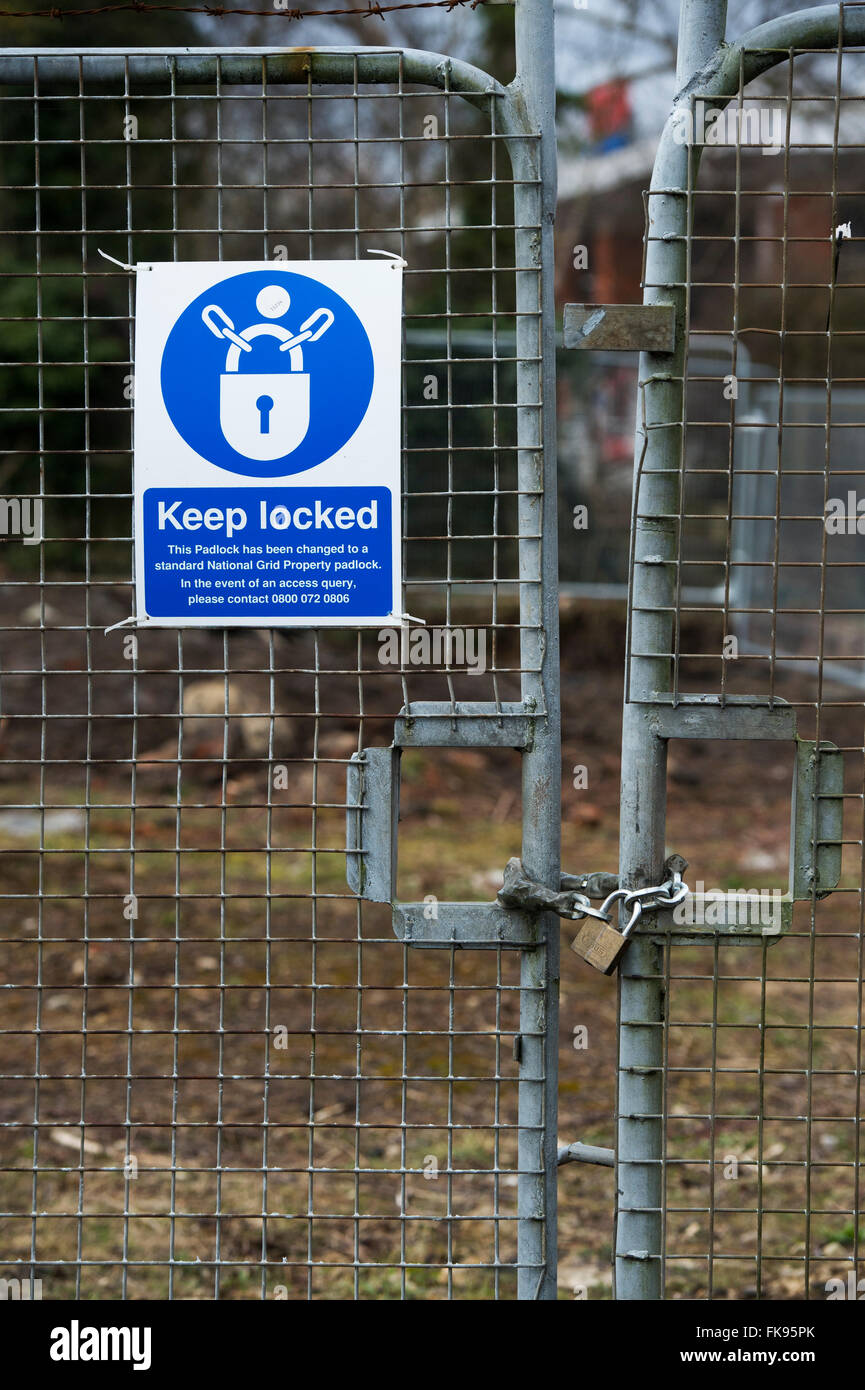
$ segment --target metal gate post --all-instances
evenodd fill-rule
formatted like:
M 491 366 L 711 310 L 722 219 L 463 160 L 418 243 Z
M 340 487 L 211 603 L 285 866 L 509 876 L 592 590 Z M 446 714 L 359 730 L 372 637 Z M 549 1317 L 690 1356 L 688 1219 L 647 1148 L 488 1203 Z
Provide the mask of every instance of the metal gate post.
M 665 850 L 666 743 L 651 734 L 641 704 L 670 691 L 672 622 L 677 588 L 677 551 L 687 329 L 687 191 L 653 192 L 649 198 L 644 303 L 675 305 L 676 337 L 674 353 L 641 355 L 640 382 L 645 383 L 638 405 L 631 596 L 622 749 L 620 882 L 631 889 L 662 881 Z M 661 947 L 639 933 L 624 956 L 620 970 L 615 1297 L 624 1300 L 655 1300 L 663 1297 L 662 1242 L 663 1049 L 664 996 Z M 682 0 L 678 47 L 677 87 L 679 95 L 724 39 L 727 0 Z M 674 190 L 681 169 L 681 149 L 662 140 L 652 179 L 652 189 Z
M 524 102 L 529 124 L 539 135 L 533 182 L 517 177 L 514 200 L 516 229 L 518 399 L 527 403 L 518 411 L 519 495 L 520 568 L 521 665 L 523 702 L 545 711 L 530 749 L 523 755 L 523 864 L 532 878 L 557 891 L 560 877 L 560 752 L 557 523 L 555 407 L 554 221 L 556 192 L 554 0 L 519 0 L 515 12 L 516 90 Z M 521 954 L 518 1224 L 518 1297 L 556 1299 L 556 1260 L 557 1148 L 556 1115 L 560 923 L 550 912 L 539 919 L 542 945 Z

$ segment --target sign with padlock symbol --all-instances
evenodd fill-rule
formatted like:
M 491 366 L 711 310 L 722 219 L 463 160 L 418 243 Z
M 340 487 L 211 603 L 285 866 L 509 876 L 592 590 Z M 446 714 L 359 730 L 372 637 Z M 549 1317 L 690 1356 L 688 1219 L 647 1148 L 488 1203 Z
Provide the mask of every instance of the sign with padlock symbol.
M 177 263 L 137 266 L 135 439 L 136 575 L 139 621 L 171 625 L 377 626 L 393 617 L 401 570 L 400 446 L 402 262 L 391 255 L 385 261 Z
M 324 463 L 353 439 L 369 413 L 375 384 L 380 397 L 392 394 L 377 372 L 369 329 L 352 303 L 317 276 L 304 276 L 271 266 L 257 272 L 228 275 L 223 262 L 223 279 L 185 305 L 168 333 L 162 349 L 159 385 L 162 405 L 176 434 L 204 459 L 229 472 L 254 477 L 286 476 Z M 354 263 L 351 269 L 369 274 L 387 267 Z M 154 267 L 153 275 L 168 268 Z
M 293 349 L 289 369 L 278 373 L 240 371 L 241 350 L 236 343 L 230 343 L 220 384 L 220 422 L 223 435 L 230 446 L 250 460 L 271 460 L 291 454 L 300 444 L 308 431 L 310 416 L 310 374 L 294 367 L 298 356 L 302 364 L 302 348 Z M 247 328 L 240 336 L 248 341 L 259 333 Z M 268 325 L 275 333 L 279 326 Z

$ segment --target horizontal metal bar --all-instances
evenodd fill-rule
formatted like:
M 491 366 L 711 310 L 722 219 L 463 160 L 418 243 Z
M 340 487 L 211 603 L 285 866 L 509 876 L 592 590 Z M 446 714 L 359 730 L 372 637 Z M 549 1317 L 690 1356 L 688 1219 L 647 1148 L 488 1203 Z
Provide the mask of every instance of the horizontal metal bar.
M 792 925 L 793 899 L 790 894 L 779 894 L 758 899 L 752 893 L 731 891 L 716 894 L 692 893 L 679 910 L 680 918 L 674 916 L 675 909 L 659 909 L 644 934 L 650 938 L 659 934 L 675 938 L 677 945 L 694 944 L 722 937 L 726 944 L 753 944 L 755 940 L 764 940 L 770 943 L 784 935 Z M 764 907 L 770 910 L 771 921 L 760 921 Z M 707 909 L 710 909 L 710 920 L 706 922 Z
M 558 1166 L 571 1162 L 577 1162 L 586 1163 L 609 1167 L 615 1167 L 615 1150 L 576 1142 L 569 1145 L 560 1146 L 558 1150 Z
M 409 708 L 401 710 L 394 725 L 394 742 L 397 747 L 502 747 L 525 750 L 533 745 L 536 722 L 544 716 L 529 712 L 525 704 L 513 702 L 497 705 L 491 702 L 412 702 Z
M 37 72 L 40 91 L 50 83 L 123 81 L 127 72 L 140 84 L 157 84 L 174 81 L 196 84 L 239 84 L 284 83 L 288 84 L 341 83 L 420 82 L 463 96 L 507 96 L 506 89 L 490 76 L 469 63 L 440 54 L 411 49 L 337 46 L 286 50 L 264 48 L 225 50 L 202 48 L 56 49 L 7 49 L 0 51 L 0 83 L 32 85 Z
M 529 948 L 542 942 L 542 929 L 535 918 L 521 912 L 505 909 L 497 904 L 448 902 L 393 903 L 393 926 L 398 939 L 414 946 L 439 948 L 446 947 Z
M 865 9 L 854 4 L 831 4 L 793 12 L 767 21 L 745 33 L 736 43 L 718 47 L 710 89 L 715 96 L 717 86 L 725 94 L 735 92 L 743 78 L 743 85 L 786 58 L 788 54 L 833 48 L 838 43 L 842 25 L 845 46 L 851 48 L 865 43 Z M 701 92 L 707 88 L 699 73 L 692 86 Z
M 677 701 L 657 700 L 646 706 L 648 724 L 654 734 L 664 739 L 789 740 L 796 738 L 796 710 L 780 700 L 771 704 L 755 697 L 737 696 L 698 695 L 678 697 Z

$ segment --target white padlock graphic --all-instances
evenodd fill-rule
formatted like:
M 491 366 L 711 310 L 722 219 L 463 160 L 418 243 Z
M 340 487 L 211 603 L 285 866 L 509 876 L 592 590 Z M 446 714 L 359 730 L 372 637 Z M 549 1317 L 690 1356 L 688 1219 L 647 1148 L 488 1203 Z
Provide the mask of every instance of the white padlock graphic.
M 241 348 L 233 341 L 228 348 L 224 372 L 220 379 L 220 423 L 223 435 L 230 446 L 246 458 L 257 460 L 273 460 L 290 454 L 301 444 L 308 431 L 310 420 L 310 377 L 303 369 L 303 350 L 298 344 L 288 349 L 290 371 L 279 373 L 239 373 Z M 287 344 L 293 336 L 279 324 L 261 323 L 244 330 L 237 336 L 247 343 L 261 335 L 277 337 Z

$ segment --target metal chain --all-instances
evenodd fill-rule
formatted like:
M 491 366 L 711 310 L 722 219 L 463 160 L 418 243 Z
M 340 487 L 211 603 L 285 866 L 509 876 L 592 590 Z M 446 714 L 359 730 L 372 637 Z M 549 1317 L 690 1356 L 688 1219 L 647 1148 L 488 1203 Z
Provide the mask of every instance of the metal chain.
M 631 914 L 621 934 L 627 938 L 635 928 L 644 911 L 663 907 L 672 908 L 684 901 L 690 890 L 688 885 L 683 881 L 681 869 L 672 872 L 662 885 L 635 890 L 619 890 L 602 904 L 602 911 L 610 906 L 614 898 L 621 898 L 626 912 L 629 908 Z M 607 916 L 606 921 L 612 920 Z
M 576 921 L 591 917 L 612 925 L 612 906 L 620 901 L 625 911 L 630 914 L 621 935 L 627 938 L 637 925 L 643 912 L 660 908 L 672 908 L 684 901 L 690 890 L 681 876 L 688 863 L 680 855 L 673 855 L 664 863 L 668 876 L 662 884 L 631 890 L 616 887 L 608 893 L 599 907 L 593 907 L 586 893 L 572 890 L 555 892 L 527 876 L 520 859 L 510 859 L 503 874 L 503 885 L 497 896 L 502 905 L 532 911 L 552 911 L 563 918 Z M 562 881 L 573 882 L 573 876 L 562 875 Z

